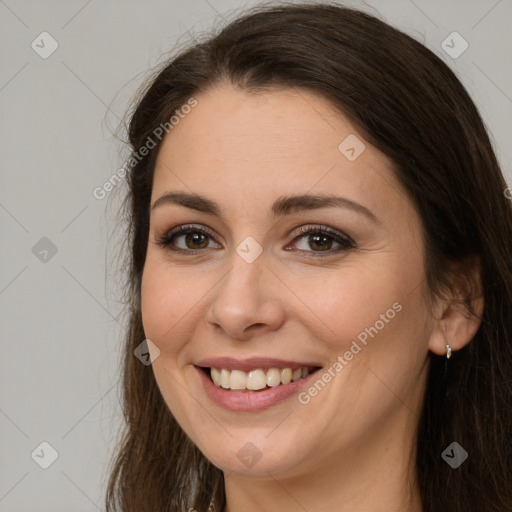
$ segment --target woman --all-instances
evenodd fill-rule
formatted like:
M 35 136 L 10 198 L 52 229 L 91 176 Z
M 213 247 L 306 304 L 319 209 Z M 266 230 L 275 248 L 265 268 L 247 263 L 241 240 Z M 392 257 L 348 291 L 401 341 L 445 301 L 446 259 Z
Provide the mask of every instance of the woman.
M 512 264 L 512 207 L 504 192 L 506 185 L 481 118 L 463 86 L 445 64 L 421 44 L 368 14 L 333 5 L 289 5 L 255 9 L 212 36 L 182 51 L 154 77 L 133 111 L 128 136 L 134 152 L 129 162 L 127 206 L 130 223 L 129 297 L 131 316 L 124 361 L 124 406 L 127 428 L 112 469 L 107 498 L 108 511 L 374 511 L 512 511 L 512 346 L 511 342 Z

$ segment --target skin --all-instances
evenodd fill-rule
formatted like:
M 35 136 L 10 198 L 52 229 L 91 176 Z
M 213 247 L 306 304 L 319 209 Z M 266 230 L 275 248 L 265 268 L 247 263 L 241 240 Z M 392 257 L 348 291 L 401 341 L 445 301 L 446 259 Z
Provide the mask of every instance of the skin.
M 414 440 L 428 368 L 428 350 L 444 355 L 447 336 L 454 351 L 463 347 L 475 333 L 479 324 L 439 299 L 432 312 L 427 306 L 421 218 L 393 174 L 391 161 L 361 136 L 349 121 L 325 99 L 305 90 L 276 89 L 254 94 L 223 84 L 196 96 L 198 104 L 163 140 L 155 171 L 151 205 L 167 191 L 195 192 L 216 201 L 224 211 L 221 218 L 169 203 L 151 211 L 149 241 L 142 283 L 142 316 L 146 336 L 161 350 L 152 367 L 163 398 L 186 433 L 214 465 L 225 471 L 227 512 L 286 511 L 422 511 L 414 475 Z M 326 369 L 348 350 L 358 334 L 376 323 L 396 302 L 403 307 L 325 387 L 305 405 L 294 397 L 260 412 L 230 412 L 209 400 L 193 365 L 204 357 L 229 356 L 241 359 L 258 356 L 317 362 Z M 337 194 L 365 206 L 379 219 L 377 223 L 350 209 L 334 207 L 294 212 L 274 219 L 268 209 L 281 196 L 304 193 Z M 174 244 L 191 252 L 179 255 L 155 242 L 173 227 L 192 223 L 212 229 L 214 236 L 187 246 L 184 234 L 174 239 Z M 315 246 L 309 234 L 296 241 L 297 227 L 324 225 L 352 237 L 357 247 L 340 252 L 335 240 Z M 355 161 L 349 161 L 337 147 L 349 134 L 355 134 L 367 147 Z M 248 264 L 235 250 L 248 235 L 254 238 L 264 250 L 254 262 Z M 244 465 L 236 455 L 250 441 L 262 456 L 251 468 Z M 332 253 L 326 257 L 316 256 L 324 246 Z

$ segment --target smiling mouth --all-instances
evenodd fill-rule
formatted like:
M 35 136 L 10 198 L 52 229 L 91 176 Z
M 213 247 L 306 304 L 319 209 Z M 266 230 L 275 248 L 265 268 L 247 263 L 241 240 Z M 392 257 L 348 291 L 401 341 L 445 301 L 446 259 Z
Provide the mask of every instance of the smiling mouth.
M 244 392 L 251 391 L 261 391 L 275 387 L 289 384 L 305 378 L 319 370 L 321 367 L 279 368 L 258 368 L 247 372 L 240 370 L 230 370 L 222 368 L 205 368 L 201 368 L 216 387 L 232 391 Z

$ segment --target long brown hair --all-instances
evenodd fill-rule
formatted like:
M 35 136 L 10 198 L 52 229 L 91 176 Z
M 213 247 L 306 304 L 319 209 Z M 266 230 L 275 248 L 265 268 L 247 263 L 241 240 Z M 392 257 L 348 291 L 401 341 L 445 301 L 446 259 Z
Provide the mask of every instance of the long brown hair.
M 430 369 L 417 436 L 416 469 L 424 512 L 504 512 L 512 509 L 512 202 L 503 194 L 507 186 L 483 122 L 468 93 L 447 65 L 419 42 L 374 17 L 359 11 L 330 4 L 283 5 L 254 8 L 212 35 L 183 49 L 154 74 L 132 113 L 129 128 L 129 143 L 136 154 L 160 126 L 191 98 L 225 80 L 244 90 L 286 87 L 305 88 L 328 99 L 350 119 L 364 137 L 392 159 L 395 172 L 421 216 L 425 239 L 424 255 L 426 276 L 432 297 L 449 283 L 451 265 L 477 255 L 480 261 L 485 307 L 479 330 L 471 342 L 451 357 L 447 371 L 444 358 L 430 354 Z M 181 512 L 192 508 L 204 512 L 214 491 L 220 507 L 225 503 L 222 472 L 202 455 L 176 422 L 162 398 L 151 369 L 134 357 L 134 350 L 145 338 L 141 320 L 140 299 L 141 279 L 148 241 L 149 211 L 154 166 L 160 143 L 153 135 L 156 145 L 145 158 L 131 159 L 127 174 L 129 189 L 124 204 L 131 250 L 127 259 L 127 301 L 129 305 L 129 324 L 123 362 L 123 408 L 126 426 L 110 471 L 106 501 L 108 512 Z M 440 457 L 444 449 L 456 440 L 470 455 L 458 469 L 453 469 Z

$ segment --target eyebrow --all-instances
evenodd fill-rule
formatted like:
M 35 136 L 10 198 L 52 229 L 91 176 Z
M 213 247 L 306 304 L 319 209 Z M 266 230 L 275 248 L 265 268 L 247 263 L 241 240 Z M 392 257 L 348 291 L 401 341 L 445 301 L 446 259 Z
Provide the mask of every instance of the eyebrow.
M 340 196 L 334 195 L 323 195 L 302 194 L 296 195 L 283 196 L 277 199 L 273 204 L 270 211 L 273 217 L 281 217 L 299 211 L 307 211 L 330 207 L 336 207 L 349 209 L 365 216 L 373 222 L 379 224 L 380 222 L 373 212 L 364 206 L 356 202 Z M 222 218 L 222 210 L 218 203 L 204 196 L 198 194 L 185 192 L 167 192 L 156 200 L 152 206 L 151 211 L 163 206 L 171 204 L 178 205 L 204 213 Z

